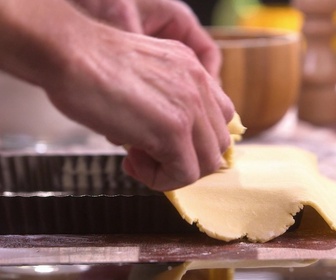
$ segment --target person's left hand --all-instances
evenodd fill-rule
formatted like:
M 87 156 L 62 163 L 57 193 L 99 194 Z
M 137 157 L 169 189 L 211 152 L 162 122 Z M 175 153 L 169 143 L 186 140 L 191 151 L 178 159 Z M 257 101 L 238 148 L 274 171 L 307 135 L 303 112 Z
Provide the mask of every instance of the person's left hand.
M 199 23 L 196 17 L 188 6 L 182 2 L 177 0 L 70 0 L 85 9 L 91 16 L 125 31 L 140 33 L 151 36 L 164 39 L 171 39 L 179 41 L 183 43 L 193 50 L 202 64 L 213 77 L 218 78 L 221 61 L 221 56 L 218 48 L 207 32 Z

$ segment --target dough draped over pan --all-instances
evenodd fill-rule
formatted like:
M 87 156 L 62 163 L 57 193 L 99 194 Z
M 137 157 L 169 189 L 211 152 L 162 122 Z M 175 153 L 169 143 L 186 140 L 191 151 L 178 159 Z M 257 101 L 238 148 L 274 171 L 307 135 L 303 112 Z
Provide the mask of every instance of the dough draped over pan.
M 277 237 L 285 232 L 295 221 L 293 216 L 301 210 L 304 205 L 309 205 L 317 211 L 333 230 L 336 230 L 336 182 L 329 179 L 319 173 L 316 157 L 309 152 L 298 148 L 287 146 L 255 145 L 236 145 L 232 154 L 232 147 L 228 158 L 235 163 L 228 168 L 222 168 L 215 173 L 202 178 L 194 183 L 183 188 L 164 193 L 183 218 L 191 224 L 196 223 L 199 229 L 211 237 L 227 241 L 239 239 L 244 237 L 253 242 L 265 242 Z

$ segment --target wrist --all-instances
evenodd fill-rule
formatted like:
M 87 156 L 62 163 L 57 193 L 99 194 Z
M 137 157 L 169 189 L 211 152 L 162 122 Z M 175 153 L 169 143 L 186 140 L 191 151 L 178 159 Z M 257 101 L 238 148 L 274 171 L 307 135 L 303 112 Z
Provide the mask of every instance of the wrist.
M 86 32 L 79 28 L 86 20 L 78 11 L 65 1 L 53 0 L 41 0 L 27 1 L 13 0 L 9 1 L 5 0 L 0 0 L 0 68 L 16 76 L 41 87 L 46 88 L 60 81 L 69 66 L 76 47 L 75 40 L 78 32 Z

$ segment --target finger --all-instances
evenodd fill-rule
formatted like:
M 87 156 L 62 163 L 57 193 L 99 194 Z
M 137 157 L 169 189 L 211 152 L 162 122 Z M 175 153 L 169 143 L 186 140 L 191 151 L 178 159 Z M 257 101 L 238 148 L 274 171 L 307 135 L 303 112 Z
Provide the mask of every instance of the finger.
M 137 8 L 133 1 L 127 0 L 120 0 L 116 1 L 108 1 L 107 5 L 102 5 L 100 9 L 99 15 L 97 17 L 105 21 L 109 24 L 113 26 L 122 30 L 134 33 L 143 33 L 142 25 L 139 13 Z
M 218 80 L 220 79 L 220 69 L 222 61 L 222 57 L 220 51 L 218 47 L 206 30 L 200 27 L 186 31 L 186 35 L 182 41 L 193 50 L 201 63 L 211 76 Z
M 213 129 L 214 124 L 210 123 L 210 120 L 205 114 L 200 116 L 196 122 L 193 133 L 194 144 L 198 159 L 198 163 L 200 168 L 200 176 L 202 177 L 212 173 L 219 169 L 222 164 L 222 146 L 228 147 L 229 141 L 229 135 L 227 130 L 224 126 L 218 132 Z
M 156 167 L 158 163 L 149 156 L 144 151 L 131 147 L 127 150 L 128 152 L 127 156 L 124 159 L 122 165 L 127 174 L 140 181 L 146 185 L 150 187 L 153 183 Z
M 156 13 L 157 16 L 153 16 L 147 19 L 144 26 L 144 32 L 146 34 L 161 38 L 177 40 L 183 43 L 192 49 L 202 64 L 213 77 L 217 79 L 219 78 L 219 74 L 221 62 L 221 54 L 218 47 L 205 29 L 199 23 L 195 15 L 187 5 L 179 1 L 161 1 L 161 6 L 157 8 L 167 12 L 162 16 L 162 13 Z
M 105 137 L 107 140 L 108 141 L 113 144 L 117 146 L 121 146 L 123 143 L 120 141 L 119 141 L 112 136 L 111 137 L 110 135 Z
M 73 0 L 69 0 L 83 10 L 84 14 L 89 14 L 95 18 L 110 25 L 125 31 L 136 33 L 143 33 L 143 31 L 139 13 L 135 4 L 134 1 L 130 0 L 103 1 L 89 1 Z
M 205 81 L 201 83 L 202 87 L 201 89 L 202 93 L 201 95 L 205 110 L 205 114 L 204 118 L 208 118 L 210 124 L 215 134 L 214 136 L 218 140 L 219 152 L 221 154 L 226 150 L 230 143 L 230 139 L 228 130 L 227 125 L 231 119 L 233 115 L 234 109 L 233 105 L 231 101 L 225 94 L 216 82 L 210 77 L 205 76 Z
M 200 174 L 199 166 L 195 151 L 193 150 L 193 146 L 189 144 L 190 145 L 179 145 L 178 152 L 176 153 L 163 151 L 161 155 L 156 156 L 156 158 L 144 151 L 132 147 L 128 150 L 128 154 L 124 160 L 123 165 L 124 170 L 131 176 L 137 180 L 143 183 L 150 188 L 159 191 L 168 191 L 190 184 L 199 178 Z
M 219 107 L 227 124 L 232 120 L 235 111 L 235 107 L 232 101 L 228 95 L 223 91 L 217 83 L 212 83 L 211 86 L 211 92 L 212 92 Z

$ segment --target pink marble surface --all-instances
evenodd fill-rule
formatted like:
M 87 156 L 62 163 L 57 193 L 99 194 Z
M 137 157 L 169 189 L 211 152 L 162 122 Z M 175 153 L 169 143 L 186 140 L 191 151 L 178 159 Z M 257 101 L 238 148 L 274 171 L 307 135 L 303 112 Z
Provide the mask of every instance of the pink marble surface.
M 249 144 L 258 144 L 281 145 L 290 145 L 299 147 L 314 153 L 317 157 L 321 173 L 332 179 L 336 180 L 336 123 L 334 127 L 317 127 L 302 121 L 297 118 L 297 112 L 295 109 L 291 109 L 277 125 L 259 136 L 249 139 L 244 139 L 242 143 Z

